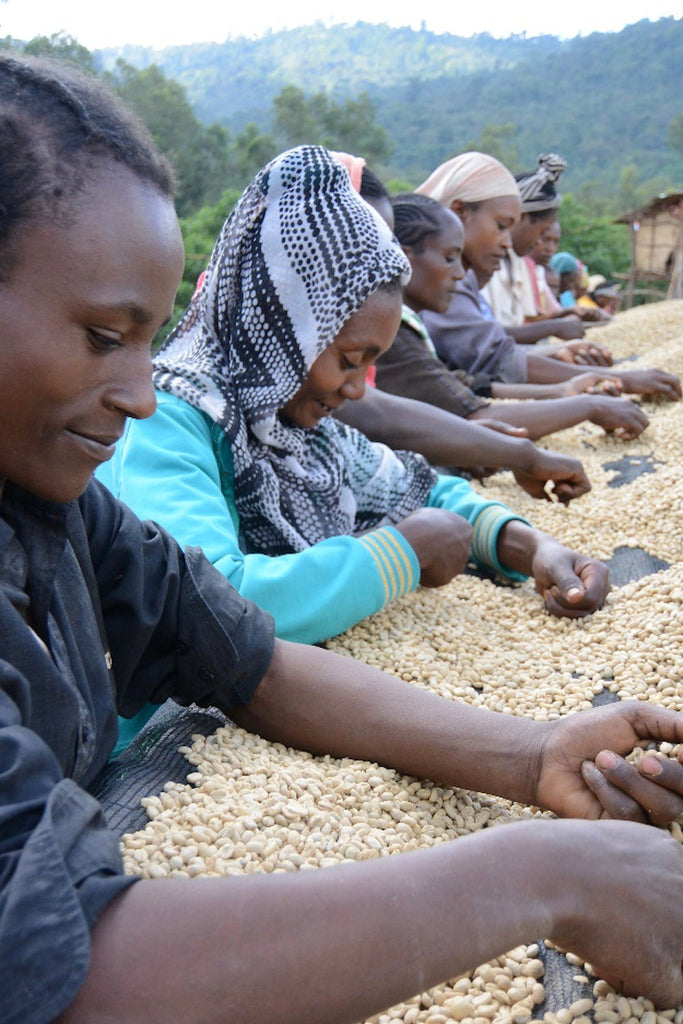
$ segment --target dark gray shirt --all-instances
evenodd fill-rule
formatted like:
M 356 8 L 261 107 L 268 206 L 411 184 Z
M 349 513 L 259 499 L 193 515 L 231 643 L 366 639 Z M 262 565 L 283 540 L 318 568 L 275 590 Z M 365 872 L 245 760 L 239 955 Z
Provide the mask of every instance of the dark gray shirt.
M 527 355 L 523 347 L 518 345 L 499 322 L 485 317 L 480 306 L 478 285 L 475 273 L 471 268 L 460 283 L 446 314 L 425 311 L 421 314 L 438 354 L 448 367 L 462 370 L 471 375 L 482 373 L 488 374 L 492 379 L 508 383 L 527 383 Z
M 226 708 L 249 700 L 272 659 L 273 619 L 242 598 L 195 548 L 183 554 L 171 537 L 153 524 L 143 524 L 100 485 L 93 482 L 79 502 L 63 506 L 43 502 L 6 483 L 0 511 L 0 1018 L 3 1024 L 50 1021 L 69 1005 L 82 983 L 89 963 L 89 931 L 106 905 L 135 879 L 124 877 L 117 836 L 108 829 L 98 803 L 85 791 L 107 762 L 117 737 L 117 711 L 132 715 L 147 702 L 162 703 L 167 697 Z
M 395 395 L 426 402 L 465 419 L 478 409 L 486 407 L 488 403 L 475 392 L 474 388 L 483 389 L 490 395 L 490 379 L 482 374 L 477 380 L 458 369 L 450 369 L 429 349 L 426 341 L 410 323 L 403 319 L 392 345 L 376 362 L 376 387 Z

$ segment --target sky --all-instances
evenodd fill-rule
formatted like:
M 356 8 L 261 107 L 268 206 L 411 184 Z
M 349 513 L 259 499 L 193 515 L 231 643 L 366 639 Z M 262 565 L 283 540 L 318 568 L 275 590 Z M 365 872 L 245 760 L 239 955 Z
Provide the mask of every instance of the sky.
M 260 36 L 268 29 L 277 30 L 320 22 L 326 25 L 362 21 L 420 28 L 424 16 L 426 28 L 435 32 L 467 36 L 486 31 L 498 38 L 525 32 L 529 36 L 548 34 L 568 38 L 593 32 L 617 31 L 644 18 L 655 20 L 663 16 L 680 16 L 680 0 L 623 0 L 618 4 L 597 3 L 593 0 L 576 0 L 570 5 L 555 3 L 540 4 L 540 0 L 518 0 L 514 3 L 490 0 L 475 4 L 439 4 L 440 10 L 420 11 L 421 18 L 415 15 L 420 5 L 402 0 L 346 0 L 346 4 L 328 4 L 323 0 L 290 0 L 284 3 L 236 3 L 229 0 L 204 0 L 196 7 L 173 0 L 1 0 L 0 5 L 0 36 L 10 35 L 25 41 L 37 35 L 51 35 L 63 30 L 91 50 L 132 44 L 151 46 L 157 49 L 194 42 L 222 42 L 231 36 Z

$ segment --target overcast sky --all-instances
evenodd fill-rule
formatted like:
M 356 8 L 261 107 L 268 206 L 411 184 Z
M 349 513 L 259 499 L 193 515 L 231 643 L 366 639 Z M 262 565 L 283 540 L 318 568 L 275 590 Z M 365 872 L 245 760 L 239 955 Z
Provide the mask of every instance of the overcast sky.
M 362 21 L 420 28 L 421 20 L 415 15 L 421 5 L 400 0 L 349 0 L 344 4 L 328 4 L 319 0 L 289 0 L 283 3 L 238 3 L 233 0 L 204 0 L 195 6 L 173 0 L 6 0 L 0 4 L 0 34 L 24 40 L 64 30 L 91 50 L 130 43 L 161 47 L 203 41 L 222 42 L 230 36 L 259 36 L 268 28 L 276 30 L 322 21 L 325 25 Z M 533 36 L 547 33 L 567 38 L 596 31 L 615 31 L 644 18 L 655 20 L 661 16 L 680 15 L 680 0 L 623 0 L 618 4 L 597 3 L 593 0 L 575 0 L 571 5 L 555 3 L 540 4 L 539 0 L 517 0 L 513 3 L 494 0 L 476 4 L 441 4 L 441 11 L 422 11 L 428 30 L 466 36 L 483 31 L 501 37 L 523 32 Z

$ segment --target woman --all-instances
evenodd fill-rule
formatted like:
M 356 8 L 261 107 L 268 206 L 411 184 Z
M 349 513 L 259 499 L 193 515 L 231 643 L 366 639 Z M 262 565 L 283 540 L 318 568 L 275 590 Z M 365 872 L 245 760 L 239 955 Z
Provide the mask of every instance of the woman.
M 102 479 L 137 512 L 165 524 L 182 543 L 199 543 L 212 561 L 239 589 L 273 613 L 279 636 L 314 643 L 344 630 L 418 584 L 441 585 L 463 568 L 470 551 L 477 563 L 516 580 L 531 570 L 538 545 L 549 554 L 540 559 L 554 578 L 560 566 L 581 565 L 585 586 L 570 569 L 574 592 L 548 604 L 558 614 L 587 614 L 602 602 L 606 584 L 603 568 L 540 536 L 502 505 L 482 499 L 461 478 L 439 477 L 417 456 L 375 445 L 331 416 L 346 401 L 361 398 L 368 366 L 390 345 L 399 323 L 402 281 L 409 264 L 384 222 L 357 196 L 344 169 L 322 148 L 302 147 L 281 156 L 256 177 L 222 230 L 201 290 L 154 362 L 159 409 L 147 423 L 130 423 L 124 442 Z M 525 552 L 508 561 L 508 549 L 520 543 Z
M 502 325 L 483 311 L 479 292 L 499 268 L 512 244 L 511 232 L 521 216 L 521 201 L 517 181 L 500 162 L 485 153 L 469 152 L 455 157 L 440 166 L 416 191 L 437 200 L 459 216 L 465 228 L 463 259 L 466 272 L 445 314 L 425 313 L 425 323 L 439 355 L 447 365 L 473 374 L 484 372 L 505 382 L 547 384 L 565 381 L 584 372 L 581 368 L 518 344 Z M 618 378 L 627 393 L 657 394 L 670 400 L 680 400 L 681 382 L 673 375 L 657 369 L 628 370 L 600 367 L 601 376 Z M 532 231 L 526 238 L 531 247 Z
M 155 404 L 149 376 L 151 340 L 170 313 L 183 262 L 169 170 L 137 123 L 91 78 L 52 65 L 0 57 L 0 253 L 0 812 L 0 1018 L 5 1024 L 89 1021 L 242 1021 L 351 1022 L 544 931 L 666 1004 L 683 998 L 672 964 L 680 957 L 680 928 L 654 935 L 651 923 L 666 913 L 659 887 L 664 879 L 667 899 L 680 904 L 680 849 L 664 832 L 624 822 L 531 822 L 464 840 L 420 854 L 291 877 L 146 881 L 124 876 L 118 842 L 87 788 L 105 764 L 114 742 L 117 707 L 131 710 L 150 697 L 217 703 L 241 722 L 287 743 L 359 757 L 372 756 L 453 785 L 477 780 L 484 788 L 582 817 L 624 814 L 623 799 L 641 820 L 669 820 L 683 765 L 649 756 L 646 770 L 604 763 L 604 744 L 624 753 L 645 734 L 683 739 L 682 717 L 637 703 L 544 725 L 462 707 L 327 652 L 273 641 L 270 619 L 237 595 L 196 550 L 184 556 L 172 539 L 152 524 L 143 524 L 91 479 L 94 467 L 110 457 L 126 417 L 148 416 Z M 387 934 L 423 931 L 419 964 L 411 948 L 385 942 Z M 487 911 L 490 875 L 479 870 L 483 860 L 501 876 L 500 899 Z M 473 945 L 468 917 L 481 896 L 477 919 L 482 939 Z M 627 917 L 618 907 L 624 887 L 633 889 Z M 615 885 L 612 855 L 624 866 Z M 487 757 L 471 757 L 474 738 Z
M 530 402 L 495 402 L 461 412 L 462 380 L 438 358 L 420 314 L 426 311 L 441 313 L 447 312 L 458 283 L 464 275 L 462 260 L 464 234 L 461 222 L 453 212 L 427 197 L 412 192 L 392 198 L 396 235 L 410 261 L 412 274 L 404 290 L 405 306 L 399 331 L 390 349 L 378 359 L 376 373 L 377 386 L 394 394 L 430 402 L 448 411 L 467 416 L 471 422 L 490 417 L 525 429 L 530 438 L 535 439 L 587 419 L 626 439 L 632 439 L 641 433 L 648 421 L 641 409 L 629 401 L 591 394 L 578 394 L 571 397 Z M 544 386 L 504 385 L 491 380 L 488 386 L 493 397 L 514 397 L 518 389 L 520 397 L 542 397 Z

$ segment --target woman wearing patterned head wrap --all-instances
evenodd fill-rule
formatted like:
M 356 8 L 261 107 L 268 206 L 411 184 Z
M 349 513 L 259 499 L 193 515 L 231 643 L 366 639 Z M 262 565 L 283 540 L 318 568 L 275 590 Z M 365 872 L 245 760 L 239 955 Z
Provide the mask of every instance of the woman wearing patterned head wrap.
M 584 367 L 549 357 L 548 350 L 532 350 L 516 343 L 514 338 L 492 314 L 480 293 L 512 246 L 512 232 L 522 213 L 522 204 L 518 184 L 510 173 L 493 157 L 480 153 L 466 153 L 455 157 L 439 167 L 416 191 L 437 200 L 457 214 L 465 226 L 463 263 L 467 271 L 446 314 L 425 313 L 423 319 L 439 355 L 448 366 L 470 374 L 485 373 L 501 382 L 545 384 L 563 382 L 586 371 Z M 680 400 L 681 390 L 679 378 L 660 370 L 630 370 L 617 374 L 611 367 L 600 368 L 601 376 L 618 377 L 627 393 L 658 394 L 671 400 Z M 554 346 L 554 355 L 574 357 L 570 349 Z M 525 192 L 528 201 L 537 202 L 527 181 Z M 558 164 L 554 159 L 545 171 L 556 172 Z M 539 191 L 547 191 L 547 176 Z
M 353 190 L 347 172 L 320 147 L 298 147 L 270 163 L 249 186 L 224 227 L 213 254 L 201 289 L 154 362 L 160 408 L 150 420 L 132 423 L 102 477 L 138 513 L 163 523 L 183 544 L 197 544 L 240 591 L 273 613 L 279 636 L 312 642 L 334 635 L 421 583 L 438 586 L 463 569 L 468 558 L 515 579 L 532 571 L 556 614 L 585 614 L 601 604 L 607 586 L 605 568 L 538 533 L 499 503 L 483 500 L 459 477 L 438 477 L 419 456 L 378 445 L 328 415 L 346 399 L 362 396 L 367 366 L 392 342 L 400 319 L 401 293 L 391 285 L 406 276 L 407 260 L 386 225 Z
M 393 338 L 400 318 L 401 284 L 410 267 L 387 226 L 354 191 L 346 171 L 320 147 L 299 147 L 271 162 L 246 190 L 219 237 L 200 291 L 154 361 L 159 410 L 149 422 L 133 423 L 103 479 L 147 517 L 161 520 L 186 543 L 198 543 L 231 580 L 274 613 L 281 636 L 312 642 L 336 634 L 418 584 L 421 568 L 417 555 L 394 526 L 442 492 L 473 522 L 486 511 L 488 540 L 480 550 L 475 532 L 474 551 L 488 565 L 500 569 L 491 537 L 512 514 L 498 504 L 481 501 L 463 480 L 440 481 L 419 455 L 390 452 L 328 415 L 347 398 L 361 397 L 366 366 Z

